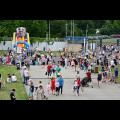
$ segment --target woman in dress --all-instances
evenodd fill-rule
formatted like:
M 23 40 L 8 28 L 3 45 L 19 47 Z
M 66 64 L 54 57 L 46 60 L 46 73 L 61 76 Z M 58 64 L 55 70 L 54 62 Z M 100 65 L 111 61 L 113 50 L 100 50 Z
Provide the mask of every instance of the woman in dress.
M 38 90 L 37 88 L 37 94 L 36 92 L 37 98 L 37 100 L 43 100 L 44 91 L 43 90 L 42 86 L 39 86 Z
M 52 76 L 51 81 L 51 86 L 52 94 L 56 95 L 55 94 L 55 80 Z

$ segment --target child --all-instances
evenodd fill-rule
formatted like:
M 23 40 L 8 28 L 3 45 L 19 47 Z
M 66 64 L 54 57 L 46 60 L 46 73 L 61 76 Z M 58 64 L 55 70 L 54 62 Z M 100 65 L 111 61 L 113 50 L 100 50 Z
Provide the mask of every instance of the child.
M 115 75 L 113 74 L 112 74 L 110 82 L 111 82 L 111 85 L 113 83 L 115 79 Z
M 56 91 L 56 96 L 59 95 L 59 84 L 58 79 L 55 83 Z
M 73 60 L 71 61 L 72 71 L 75 64 Z
M 80 78 L 79 70 L 78 72 L 77 70 L 76 79 L 79 78 Z
M 76 96 L 78 96 L 77 91 L 77 87 L 78 89 L 77 85 L 78 87 L 77 80 L 74 80 L 73 85 L 73 95 L 74 95 L 76 91 Z
M 49 93 L 51 86 L 50 85 L 50 81 L 48 81 L 47 87 L 47 91 L 49 97 Z
M 2 89 L 6 90 L 5 89 L 5 80 L 3 80 L 2 85 Z

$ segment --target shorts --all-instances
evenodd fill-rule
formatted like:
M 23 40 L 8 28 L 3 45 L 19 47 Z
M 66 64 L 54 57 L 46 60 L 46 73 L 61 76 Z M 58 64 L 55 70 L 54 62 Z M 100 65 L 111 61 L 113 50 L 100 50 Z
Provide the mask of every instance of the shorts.
M 32 93 L 30 89 L 29 90 L 29 94 L 32 95 L 33 95 L 33 91 Z
M 101 79 L 98 79 L 98 81 L 101 81 Z
M 78 89 L 77 86 L 74 86 L 73 88 L 74 90 Z
M 55 73 L 57 71 L 53 69 L 53 73 Z
M 86 80 L 88 81 L 86 82 L 92 82 L 91 78 Z
M 56 87 L 56 92 L 59 92 L 59 87 Z
M 45 65 L 45 62 L 43 62 L 42 65 Z
M 115 79 L 118 79 L 118 76 L 115 76 Z

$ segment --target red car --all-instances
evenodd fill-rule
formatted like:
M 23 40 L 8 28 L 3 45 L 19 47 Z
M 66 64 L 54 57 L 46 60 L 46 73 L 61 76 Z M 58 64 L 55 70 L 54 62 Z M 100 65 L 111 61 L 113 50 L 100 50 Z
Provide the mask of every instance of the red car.
M 120 35 L 117 35 L 118 38 L 120 38 Z

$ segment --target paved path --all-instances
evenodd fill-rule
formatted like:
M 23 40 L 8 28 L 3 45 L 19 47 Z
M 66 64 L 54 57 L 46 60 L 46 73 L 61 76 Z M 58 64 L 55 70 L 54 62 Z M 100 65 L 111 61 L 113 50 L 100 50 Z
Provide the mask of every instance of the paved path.
M 65 82 L 64 83 L 63 92 L 62 96 L 61 94 L 58 96 L 52 95 L 52 93 L 50 90 L 50 96 L 47 98 L 50 100 L 120 100 L 120 84 L 116 84 L 108 85 L 110 84 L 101 83 L 101 87 L 99 88 L 97 85 L 97 80 L 95 79 L 91 80 L 93 81 L 93 84 L 94 88 L 89 87 L 85 87 L 83 93 L 80 88 L 80 92 L 80 96 L 78 96 L 72 95 L 72 90 L 73 80 L 75 79 L 64 79 Z M 31 66 L 30 73 L 32 78 L 47 78 L 47 76 L 45 74 L 47 68 L 45 67 L 44 69 L 39 66 Z M 62 67 L 61 66 L 62 70 L 61 73 L 63 77 L 64 78 L 74 78 L 76 74 L 77 73 L 72 71 L 74 70 L 71 70 L 71 68 L 66 69 Z M 44 90 L 45 88 L 45 93 L 47 93 L 46 89 L 47 83 L 49 79 L 32 79 L 33 83 L 35 87 L 38 86 L 38 81 L 40 81 L 41 80 L 43 84 Z M 80 70 L 80 74 L 81 78 L 85 77 L 85 75 L 84 71 Z M 25 84 L 25 87 L 28 94 L 29 91 L 29 86 L 26 86 Z M 92 78 L 96 78 L 97 76 L 97 74 L 92 74 Z

